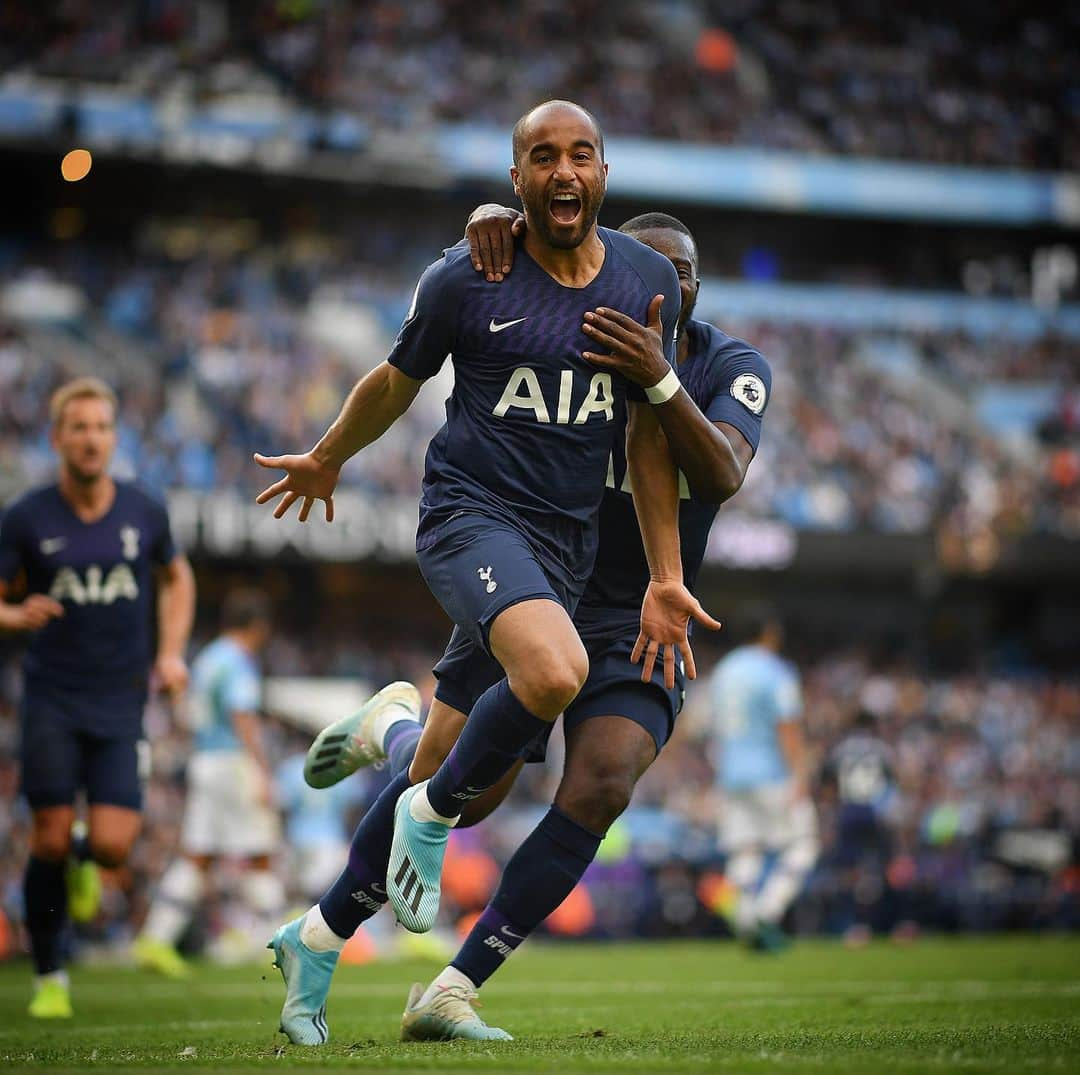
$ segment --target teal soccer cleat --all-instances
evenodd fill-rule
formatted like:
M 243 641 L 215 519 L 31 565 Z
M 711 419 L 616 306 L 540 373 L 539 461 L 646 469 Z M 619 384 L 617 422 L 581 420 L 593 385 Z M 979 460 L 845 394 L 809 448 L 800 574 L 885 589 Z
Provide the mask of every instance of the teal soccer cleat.
M 402 1019 L 401 1041 L 445 1041 L 459 1039 L 478 1041 L 513 1041 L 512 1036 L 500 1028 L 487 1026 L 474 1010 L 473 1005 L 477 998 L 477 992 L 457 987 L 451 987 L 442 991 L 426 1005 L 420 1004 L 425 989 L 419 982 L 412 987 Z
M 275 953 L 274 966 L 280 970 L 286 986 L 286 998 L 281 1012 L 280 1029 L 294 1045 L 318 1046 L 327 1042 L 329 1035 L 326 1019 L 326 1000 L 332 977 L 340 954 L 335 951 L 320 953 L 311 951 L 300 939 L 300 929 L 304 919 L 303 915 L 278 929 L 266 947 Z
M 427 786 L 427 780 L 405 790 L 399 798 L 395 808 L 395 823 L 387 877 L 387 893 L 397 919 L 405 928 L 414 933 L 428 932 L 435 923 L 440 901 L 441 873 L 450 826 L 436 821 L 417 821 L 411 816 L 410 805 L 414 797 Z
M 386 755 L 374 732 L 375 719 L 389 707 L 396 705 L 402 709 L 402 720 L 419 720 L 421 704 L 419 692 L 412 684 L 404 681 L 397 681 L 381 689 L 356 713 L 338 720 L 323 730 L 309 748 L 305 761 L 304 772 L 305 780 L 311 787 L 321 789 L 332 786 L 361 768 L 385 761 Z

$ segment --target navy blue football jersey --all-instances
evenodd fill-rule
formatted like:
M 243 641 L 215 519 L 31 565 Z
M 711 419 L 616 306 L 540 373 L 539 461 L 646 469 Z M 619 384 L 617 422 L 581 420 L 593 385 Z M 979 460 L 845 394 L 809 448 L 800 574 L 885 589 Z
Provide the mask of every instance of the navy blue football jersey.
M 114 503 L 102 518 L 90 524 L 81 521 L 61 495 L 57 484 L 30 491 L 9 507 L 0 523 L 0 578 L 10 584 L 24 569 L 29 592 L 47 594 L 63 604 L 65 614 L 30 635 L 24 664 L 28 684 L 40 683 L 82 688 L 97 687 L 112 691 L 145 688 L 151 663 L 153 566 L 166 564 L 176 556 L 165 506 L 131 483 L 117 482 Z
M 649 579 L 648 565 L 635 514 L 626 468 L 624 437 L 619 436 L 613 449 L 599 520 L 599 549 L 595 567 L 574 618 L 584 639 L 591 629 L 609 633 L 623 626 L 636 629 L 640 608 Z M 710 422 L 724 422 L 737 428 L 756 453 L 763 416 L 771 390 L 771 373 L 767 361 L 750 344 L 729 336 L 708 323 L 691 320 L 683 329 L 689 336 L 688 358 L 676 369 L 684 388 Z M 704 556 L 708 534 L 719 507 L 691 497 L 685 480 L 680 477 L 681 495 L 679 519 L 684 582 L 692 590 Z
M 562 287 L 519 246 L 512 275 L 503 283 L 489 283 L 473 268 L 465 239 L 424 272 L 388 361 L 409 376 L 423 380 L 435 374 L 449 355 L 454 365 L 455 385 L 446 405 L 446 422 L 428 446 L 420 511 L 421 536 L 455 512 L 472 511 L 492 515 L 520 529 L 561 558 L 580 578 L 589 572 L 595 552 L 596 520 L 612 446 L 625 430 L 626 400 L 644 397 L 619 375 L 591 366 L 581 355 L 595 346 L 582 331 L 585 312 L 600 306 L 615 308 L 644 324 L 652 297 L 664 294 L 664 347 L 671 355 L 679 302 L 678 278 L 668 259 L 621 232 L 598 229 L 606 251 L 603 266 L 593 281 L 583 288 Z

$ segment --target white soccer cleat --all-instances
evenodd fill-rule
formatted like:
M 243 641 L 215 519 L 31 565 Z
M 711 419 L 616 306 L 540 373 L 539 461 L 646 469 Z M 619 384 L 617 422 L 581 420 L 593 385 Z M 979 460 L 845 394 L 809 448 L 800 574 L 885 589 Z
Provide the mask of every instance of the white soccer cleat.
M 401 719 L 419 721 L 421 702 L 419 691 L 410 682 L 396 681 L 381 689 L 356 713 L 336 721 L 321 732 L 310 747 L 305 760 L 304 777 L 309 786 L 320 789 L 332 786 L 361 768 L 380 764 L 386 760 L 386 754 L 375 733 L 375 721 L 392 705 L 402 709 Z
M 423 984 L 416 983 L 411 988 L 401 1024 L 401 1041 L 447 1041 L 457 1039 L 480 1041 L 513 1041 L 512 1036 L 500 1028 L 488 1026 L 478 1015 L 473 1006 L 478 996 L 477 992 L 460 986 L 451 986 L 440 990 L 428 1004 L 420 1004 L 425 991 Z

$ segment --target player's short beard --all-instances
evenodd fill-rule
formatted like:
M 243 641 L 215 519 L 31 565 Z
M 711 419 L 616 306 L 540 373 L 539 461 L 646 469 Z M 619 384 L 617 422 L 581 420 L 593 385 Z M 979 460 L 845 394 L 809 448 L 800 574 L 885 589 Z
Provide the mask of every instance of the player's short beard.
M 606 192 L 605 178 L 602 172 L 593 184 L 582 187 L 580 219 L 575 231 L 569 235 L 555 233 L 552 228 L 548 210 L 552 191 L 549 185 L 534 191 L 523 177 L 519 184 L 520 195 L 530 230 L 534 231 L 545 243 L 555 249 L 574 249 L 581 245 L 594 226 Z

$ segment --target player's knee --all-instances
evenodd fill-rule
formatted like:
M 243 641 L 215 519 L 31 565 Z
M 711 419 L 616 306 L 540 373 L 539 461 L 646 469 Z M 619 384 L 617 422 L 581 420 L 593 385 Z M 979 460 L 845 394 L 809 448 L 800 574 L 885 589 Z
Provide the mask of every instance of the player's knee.
M 123 865 L 126 861 L 130 852 L 132 841 L 110 836 L 92 835 L 89 841 L 89 848 L 91 857 L 97 864 L 106 868 L 115 868 Z
M 49 827 L 36 827 L 31 835 L 30 846 L 30 853 L 37 859 L 48 862 L 63 862 L 70 853 L 71 845 L 70 826 L 58 827 Z
M 588 657 L 579 642 L 577 646 L 552 647 L 536 655 L 536 660 L 511 678 L 511 688 L 524 706 L 539 717 L 552 720 L 570 704 L 581 689 L 588 675 Z
M 634 786 L 634 780 L 631 774 L 620 770 L 594 772 L 588 782 L 561 788 L 555 804 L 579 824 L 593 832 L 604 833 L 626 809 L 630 802 Z

